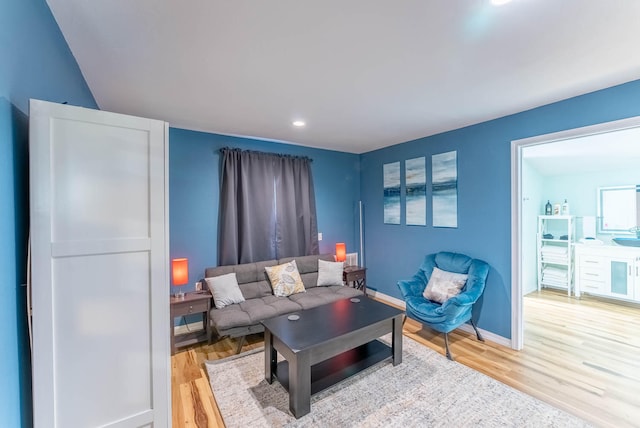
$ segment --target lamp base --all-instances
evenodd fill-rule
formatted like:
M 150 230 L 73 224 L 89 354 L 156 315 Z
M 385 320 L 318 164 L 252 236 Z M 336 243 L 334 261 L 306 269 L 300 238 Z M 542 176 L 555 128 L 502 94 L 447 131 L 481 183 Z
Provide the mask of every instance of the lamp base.
M 176 299 L 180 299 L 180 300 L 184 299 L 185 295 L 185 293 L 181 291 L 180 292 L 176 292 L 174 295 L 174 296 Z

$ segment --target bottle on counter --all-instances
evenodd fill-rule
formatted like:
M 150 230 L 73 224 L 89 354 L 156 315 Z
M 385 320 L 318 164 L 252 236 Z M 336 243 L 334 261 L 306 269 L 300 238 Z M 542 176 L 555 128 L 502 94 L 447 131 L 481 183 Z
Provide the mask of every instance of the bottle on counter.
M 549 199 L 545 206 L 545 215 L 552 215 L 552 206 L 550 202 L 550 200 Z
M 569 215 L 569 205 L 567 201 L 567 199 L 565 199 L 563 204 L 562 205 L 562 215 Z

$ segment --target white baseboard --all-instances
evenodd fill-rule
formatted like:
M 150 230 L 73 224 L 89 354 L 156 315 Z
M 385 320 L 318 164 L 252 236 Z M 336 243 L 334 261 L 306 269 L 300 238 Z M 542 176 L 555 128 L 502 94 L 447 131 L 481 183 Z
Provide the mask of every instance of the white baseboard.
M 511 340 L 504 337 L 488 331 L 480 328 L 478 329 L 484 339 L 497 344 L 513 349 L 511 344 Z M 458 328 L 464 331 L 475 335 L 475 332 L 473 328 L 470 324 L 465 323 Z
M 479 331 L 485 340 L 513 349 L 511 340 L 509 339 L 491 332 L 478 328 Z M 368 294 L 380 300 L 385 301 L 402 308 L 403 309 L 407 309 L 404 301 L 374 290 L 367 290 Z M 470 324 L 465 323 L 459 327 L 462 330 L 469 333 L 475 334 L 475 332 Z
M 400 307 L 404 310 L 406 307 L 404 300 L 398 299 L 375 290 L 367 289 L 367 293 L 368 295 L 381 300 L 388 302 L 392 304 Z
M 178 335 L 187 333 L 203 329 L 203 321 L 198 321 L 188 324 L 178 325 L 174 327 L 174 334 Z

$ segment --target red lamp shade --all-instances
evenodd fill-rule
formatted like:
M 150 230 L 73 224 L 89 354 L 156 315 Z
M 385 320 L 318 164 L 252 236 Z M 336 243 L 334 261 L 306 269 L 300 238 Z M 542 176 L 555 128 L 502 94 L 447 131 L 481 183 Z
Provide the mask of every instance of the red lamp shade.
M 345 243 L 336 243 L 336 261 L 343 262 L 346 260 L 346 247 Z
M 188 258 L 181 258 L 177 259 L 172 259 L 172 278 L 174 286 L 179 286 L 184 285 L 188 283 Z

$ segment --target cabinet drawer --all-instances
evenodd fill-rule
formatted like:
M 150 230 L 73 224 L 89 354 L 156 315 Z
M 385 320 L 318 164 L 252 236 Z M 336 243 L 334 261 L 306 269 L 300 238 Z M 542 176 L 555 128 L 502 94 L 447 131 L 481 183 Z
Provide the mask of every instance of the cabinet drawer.
M 360 280 L 364 278 L 365 278 L 365 273 L 361 271 L 359 272 L 354 272 L 347 274 L 347 277 L 349 281 L 353 281 Z
M 594 268 L 594 267 L 589 266 L 587 267 L 581 267 L 580 272 L 580 280 L 586 280 L 599 281 L 604 283 L 606 281 L 607 277 L 605 270 L 601 269 Z
M 584 280 L 580 280 L 580 288 L 585 292 L 593 292 L 604 293 L 605 291 L 605 283 L 601 281 Z
M 200 301 L 190 302 L 182 304 L 174 311 L 179 315 L 185 315 L 197 313 L 206 312 L 209 306 L 207 301 L 202 300 Z
M 204 301 L 200 302 L 195 302 L 189 305 L 188 309 L 189 313 L 196 313 L 203 312 L 208 310 L 208 303 Z
M 579 263 L 581 267 L 587 268 L 604 269 L 607 265 L 607 261 L 605 258 L 594 256 L 580 256 Z

